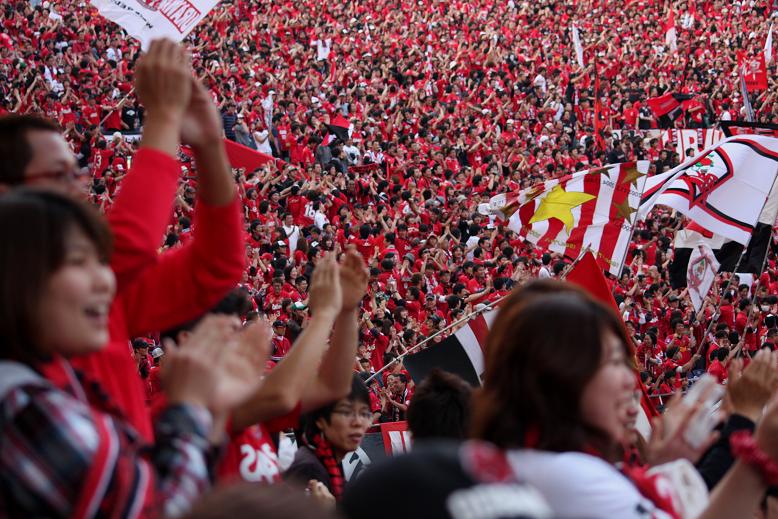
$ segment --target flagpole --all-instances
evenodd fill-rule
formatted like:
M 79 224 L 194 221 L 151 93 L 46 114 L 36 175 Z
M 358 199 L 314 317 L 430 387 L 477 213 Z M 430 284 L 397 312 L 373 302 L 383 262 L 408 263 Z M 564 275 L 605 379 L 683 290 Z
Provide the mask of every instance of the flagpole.
M 566 277 L 569 273 L 582 259 L 586 253 L 591 251 L 591 246 L 587 244 L 587 247 L 581 251 L 577 257 L 573 261 L 573 262 L 566 266 L 564 270 L 560 274 L 560 279 L 566 279 Z
M 482 308 L 474 311 L 466 315 L 418 343 L 371 375 L 365 382 L 368 383 L 391 366 L 400 361 L 406 356 L 414 352 L 433 339 L 460 324 L 466 322 L 491 309 L 509 296 L 511 294 L 507 294 L 487 304 Z M 564 279 L 574 266 L 578 264 L 587 252 L 591 250 L 590 246 L 587 246 L 570 265 L 568 265 L 560 275 L 560 279 Z
M 130 95 L 132 95 L 136 88 L 133 86 L 128 93 L 121 98 L 115 107 L 111 110 L 109 112 L 100 122 L 98 129 L 100 129 L 104 123 L 110 116 L 116 110 L 121 108 L 124 103 L 128 100 Z
M 638 200 L 638 205 L 630 223 L 631 227 L 630 233 L 630 237 L 626 245 L 619 272 L 619 278 L 623 272 L 629 251 L 629 244 L 634 240 L 639 211 L 646 184 L 647 183 L 648 171 L 647 171 L 643 180 L 643 185 Z M 627 196 L 627 204 L 629 204 L 629 193 Z M 637 163 L 640 161 L 636 161 L 635 166 L 637 169 Z M 649 169 L 650 171 L 650 164 Z
M 771 227 L 770 237 L 768 243 L 754 286 L 754 291 L 755 297 L 761 283 L 761 275 L 764 270 L 769 254 L 770 247 L 773 242 L 774 231 Z M 754 309 L 756 303 L 752 303 L 748 313 L 747 318 L 746 325 L 750 322 Z M 743 338 L 738 342 L 742 342 L 744 344 L 746 335 L 744 332 Z M 742 353 L 742 347 L 741 350 Z
M 484 308 L 478 309 L 453 322 L 449 325 L 423 340 L 397 357 L 370 376 L 365 382 L 368 383 L 391 366 L 400 361 L 406 356 L 416 351 L 422 346 L 430 341 L 463 322 L 468 321 L 489 310 L 509 296 L 511 294 L 507 294 L 494 301 L 484 304 Z
M 751 240 L 753 237 L 753 230 L 747 244 L 744 245 L 744 248 L 737 263 L 734 268 L 732 274 L 728 280 L 724 288 L 721 292 L 726 293 L 730 288 L 733 279 L 737 274 Z M 700 341 L 700 344 L 697 350 L 697 354 L 701 352 L 716 321 L 715 319 L 711 319 Z M 769 195 L 775 187 L 777 178 L 777 176 L 768 194 L 759 213 L 761 215 L 769 199 Z M 714 318 L 720 311 L 720 307 L 724 296 L 719 296 L 719 302 L 715 307 Z M 765 254 L 762 268 L 764 268 L 764 264 L 769 253 L 769 242 L 768 244 L 768 249 Z M 741 340 L 742 343 L 744 341 L 745 333 L 744 336 Z M 772 229 L 771 231 L 771 241 L 772 239 Z

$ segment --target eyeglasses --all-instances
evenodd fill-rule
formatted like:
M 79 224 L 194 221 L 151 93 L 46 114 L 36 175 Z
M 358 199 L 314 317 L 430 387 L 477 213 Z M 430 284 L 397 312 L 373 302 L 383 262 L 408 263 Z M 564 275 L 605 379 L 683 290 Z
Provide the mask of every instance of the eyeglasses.
M 78 168 L 74 167 L 66 170 L 52 171 L 43 172 L 25 176 L 21 183 L 25 184 L 34 184 L 41 181 L 60 181 L 75 182 L 84 176 Z
M 337 409 L 333 411 L 333 414 L 337 414 L 351 419 L 360 419 L 364 421 L 372 421 L 373 414 L 369 411 L 358 411 L 351 409 Z

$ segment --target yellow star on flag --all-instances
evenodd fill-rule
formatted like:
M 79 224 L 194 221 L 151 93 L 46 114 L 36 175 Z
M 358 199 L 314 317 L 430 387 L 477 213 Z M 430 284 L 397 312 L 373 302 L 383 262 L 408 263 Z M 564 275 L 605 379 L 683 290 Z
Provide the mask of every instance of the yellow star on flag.
M 590 175 L 601 175 L 605 174 L 609 175 L 610 167 L 598 167 L 600 168 L 595 168 L 588 171 L 589 176 Z
M 561 185 L 556 185 L 546 197 L 542 199 L 535 213 L 529 222 L 530 224 L 555 218 L 563 223 L 568 234 L 575 223 L 574 217 L 571 210 L 597 197 L 590 194 L 578 192 L 566 192 Z
M 626 173 L 624 177 L 620 183 L 621 185 L 628 184 L 636 184 L 637 180 L 641 177 L 645 176 L 645 173 L 640 173 L 635 165 L 626 168 Z
M 617 216 L 625 219 L 626 220 L 631 220 L 631 215 L 638 210 L 633 208 L 629 205 L 628 199 L 624 199 L 622 203 L 618 204 L 612 204 L 617 210 Z

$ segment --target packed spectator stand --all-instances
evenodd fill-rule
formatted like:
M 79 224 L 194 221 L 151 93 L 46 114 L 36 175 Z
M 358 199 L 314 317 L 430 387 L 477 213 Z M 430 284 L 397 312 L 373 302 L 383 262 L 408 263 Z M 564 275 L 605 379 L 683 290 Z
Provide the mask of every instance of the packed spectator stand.
M 231 309 L 245 323 L 267 321 L 271 327 L 269 372 L 292 352 L 316 318 L 311 293 L 315 267 L 332 252 L 347 254 L 356 273 L 355 250 L 368 267 L 367 297 L 356 303 L 359 342 L 352 369 L 370 382 L 365 411 L 330 409 L 332 413 L 368 414 L 372 424 L 406 420 L 415 382 L 401 362 L 407 353 L 438 344 L 462 326 L 463 317 L 505 300 L 514 289 L 535 278 L 562 278 L 576 259 L 543 252 L 477 208 L 496 194 L 528 188 L 540 181 L 611 163 L 649 159 L 651 175 L 667 171 L 697 152 L 678 145 L 680 131 L 714 132 L 718 123 L 746 117 L 739 77 L 742 65 L 764 51 L 773 2 L 601 2 L 446 2 L 442 1 L 334 3 L 307 1 L 278 3 L 222 0 L 185 41 L 194 73 L 219 109 L 225 138 L 269 157 L 261 168 L 232 168 L 241 202 L 246 264 Z M 0 113 L 41 114 L 57 122 L 78 160 L 77 179 L 90 202 L 109 214 L 139 153 L 148 112 L 136 90 L 140 46 L 85 2 L 32 0 L 7 3 L 0 14 Z M 635 362 L 654 405 L 663 410 L 673 394 L 682 393 L 705 371 L 724 383 L 736 355 L 749 360 L 778 337 L 778 266 L 772 238 L 762 273 L 744 282 L 732 274 L 719 274 L 702 311 L 694 312 L 686 291 L 670 285 L 674 233 L 688 223 L 682 214 L 659 208 L 636 227 L 621 277 L 607 277 L 635 351 Z M 179 150 L 181 176 L 160 252 L 181 250 L 197 238 L 201 201 L 197 146 Z M 150 408 L 160 410 L 159 363 L 167 351 L 165 337 L 177 340 L 193 326 L 168 326 L 132 339 L 134 356 Z M 750 93 L 757 121 L 778 124 L 774 61 L 767 64 L 768 88 Z M 685 95 L 681 116 L 668 124 L 653 113 L 646 100 L 669 93 Z M 670 7 L 677 14 L 677 51 L 667 48 L 664 24 Z M 573 53 L 571 24 L 579 29 L 587 62 L 580 68 Z M 297 415 L 319 407 L 302 396 L 278 415 Z M 341 500 L 341 477 L 326 463 L 329 492 Z M 327 446 L 313 441 L 308 446 L 322 459 Z M 290 428 L 283 420 L 265 430 L 275 432 Z

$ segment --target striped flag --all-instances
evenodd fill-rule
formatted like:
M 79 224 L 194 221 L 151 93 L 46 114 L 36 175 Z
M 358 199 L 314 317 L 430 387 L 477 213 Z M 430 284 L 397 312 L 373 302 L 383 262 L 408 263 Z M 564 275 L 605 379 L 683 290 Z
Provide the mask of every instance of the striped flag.
M 406 357 L 403 362 L 405 367 L 418 385 L 434 367 L 456 374 L 473 386 L 477 387 L 481 385 L 485 368 L 485 347 L 490 327 L 497 314 L 497 310 L 492 310 L 477 315 L 455 333 L 439 343 L 431 347 Z
M 643 219 L 655 205 L 660 204 L 676 209 L 709 231 L 747 246 L 778 174 L 778 138 L 750 135 L 727 138 L 666 173 L 650 177 L 646 182 L 638 213 Z
M 537 245 L 542 250 L 560 253 L 571 259 L 577 258 L 587 247 L 595 254 L 601 267 L 615 275 L 619 275 L 630 240 L 649 165 L 648 160 L 606 166 L 583 171 L 557 179 L 547 181 L 513 195 L 502 194 L 492 198 L 488 206 L 479 208 L 482 213 L 496 214 L 508 220 L 508 227 L 526 240 Z

